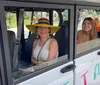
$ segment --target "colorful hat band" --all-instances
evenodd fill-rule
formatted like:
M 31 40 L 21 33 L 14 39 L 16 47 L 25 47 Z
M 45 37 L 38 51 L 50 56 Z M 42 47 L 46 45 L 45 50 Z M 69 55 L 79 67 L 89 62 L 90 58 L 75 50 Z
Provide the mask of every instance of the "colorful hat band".
M 47 22 L 38 22 L 38 24 L 46 24 L 51 25 Z
M 42 18 L 38 20 L 38 24 L 50 24 L 48 20 L 44 18 Z

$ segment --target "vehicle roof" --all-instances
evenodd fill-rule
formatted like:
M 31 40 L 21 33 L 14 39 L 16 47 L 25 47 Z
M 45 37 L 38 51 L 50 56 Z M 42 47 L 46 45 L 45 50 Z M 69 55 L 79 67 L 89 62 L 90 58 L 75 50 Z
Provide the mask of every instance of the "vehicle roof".
M 27 2 L 32 3 L 41 3 L 54 4 L 59 4 L 64 5 L 62 4 L 67 5 L 65 4 L 70 5 L 81 5 L 86 6 L 84 5 L 93 6 L 100 7 L 100 0 L 0 0 L 0 4 L 2 4 L 3 1 L 4 3 L 8 4 L 9 1 L 12 6 L 12 2 L 16 2 L 14 3 L 19 2 L 24 2 L 29 3 Z M 8 10 L 13 11 L 14 11 L 17 9 L 15 8 L 12 7 L 4 9 L 7 11 L 7 10 L 10 11 Z M 25 9 L 28 10 L 33 10 L 31 9 Z
M 24 2 L 35 2 L 48 3 L 54 3 L 67 4 L 84 4 L 85 5 L 88 1 L 88 5 L 98 4 L 97 5 L 99 4 L 100 6 L 100 0 L 0 0 L 1 1 L 11 1 Z M 83 2 L 85 3 L 82 3 Z

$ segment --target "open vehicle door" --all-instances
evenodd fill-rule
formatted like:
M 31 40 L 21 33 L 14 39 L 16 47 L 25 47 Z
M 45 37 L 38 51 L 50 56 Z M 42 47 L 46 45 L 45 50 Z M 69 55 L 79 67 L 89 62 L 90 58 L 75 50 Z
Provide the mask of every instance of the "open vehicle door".
M 53 4 L 39 3 L 15 2 L 17 3 L 12 2 L 12 4 L 9 3 L 11 2 L 7 2 L 13 6 L 6 5 L 4 1 L 4 9 L 2 12 L 2 16 L 5 12 L 9 12 L 16 13 L 16 19 L 18 28 L 15 29 L 17 29 L 17 33 L 21 33 L 21 36 L 17 34 L 17 36 L 20 36 L 21 37 L 19 41 L 20 41 L 21 47 L 21 52 L 20 50 L 21 55 L 18 60 L 18 66 L 17 70 L 12 70 L 12 77 L 13 84 L 18 85 L 29 85 L 33 84 L 38 85 L 42 84 L 43 85 L 73 85 L 74 83 L 74 78 L 73 71 L 75 68 L 75 66 L 73 60 L 73 29 L 74 23 L 73 18 L 74 20 L 73 11 L 74 9 L 72 5 L 67 5 Z M 33 33 L 30 33 L 30 37 L 29 35 L 26 40 L 24 33 L 27 28 L 26 27 L 27 24 L 31 24 L 29 23 L 26 24 L 25 19 L 26 19 L 27 19 L 26 15 L 28 14 L 28 19 L 30 19 L 29 15 L 30 16 L 32 14 L 28 13 L 33 11 L 34 12 L 34 16 L 38 19 L 42 17 L 45 17 L 49 19 L 50 23 L 50 24 L 62 27 L 60 29 L 60 30 L 56 33 L 51 36 L 58 40 L 57 41 L 59 46 L 59 54 L 58 58 L 54 59 L 50 61 L 45 62 L 41 64 L 33 66 L 29 65 L 31 62 L 31 56 L 27 56 L 25 55 L 29 54 L 26 52 L 29 52 L 28 47 L 26 49 L 26 46 L 29 46 L 29 50 L 30 49 L 32 48 L 32 44 L 29 43 L 33 43 L 32 38 L 33 40 Z M 16 59 L 17 58 L 13 59 L 14 57 L 10 55 L 10 56 L 12 60 L 9 61 L 9 63 L 11 62 L 12 69 L 13 69 L 13 63 L 16 63 Z M 14 50 L 9 49 L 10 53 L 12 54 L 13 51 L 16 51 L 17 55 L 19 55 L 19 51 L 18 53 L 17 50 L 13 49 Z M 7 40 L 11 42 L 7 45 L 12 44 L 13 39 L 15 40 L 15 35 L 14 38 L 12 38 Z M 23 9 L 25 9 L 21 11 L 25 13 L 20 14 L 20 11 L 18 10 Z M 4 24 L 3 23 L 1 27 L 3 27 Z M 14 33 L 14 31 L 12 30 L 9 31 L 13 31 L 13 35 Z M 22 20 L 21 21 L 19 21 L 20 18 Z M 3 36 L 4 40 L 6 39 Z M 5 15 L 3 18 L 5 19 Z M 12 37 L 11 35 L 8 37 Z M 21 18 L 20 15 L 23 17 Z M 33 51 L 31 50 L 30 50 L 30 52 Z M 5 22 L 7 19 L 6 17 L 6 19 Z M 5 36 L 5 31 L 4 34 Z M 11 48 L 13 47 L 8 47 Z M 18 18 L 19 17 L 20 17 L 19 19 Z M 21 22 L 21 26 L 20 24 Z M 18 25 L 19 23 L 19 27 Z M 7 28 L 6 30 L 8 30 Z M 27 34 L 29 34 L 28 32 Z M 20 30 L 21 29 L 23 30 Z M 18 31 L 19 30 L 21 31 Z M 31 52 L 30 54 L 31 55 Z
M 77 47 L 76 54 L 75 63 L 76 67 L 75 72 L 75 85 L 81 85 L 79 84 L 84 85 L 99 85 L 100 83 L 99 79 L 100 81 L 100 49 L 99 51 L 100 45 L 100 41 L 99 37 L 96 39 L 92 40 L 82 43 L 77 44 L 76 49 Z M 79 26 L 81 22 L 81 26 L 83 26 L 82 25 L 81 21 L 82 23 L 83 19 L 87 17 L 87 16 L 90 17 L 94 17 L 92 16 L 97 17 L 98 17 L 99 13 L 98 12 L 100 11 L 97 11 L 97 7 L 95 11 L 95 7 L 89 7 L 89 6 L 86 8 L 81 7 L 83 6 L 77 6 L 77 11 L 81 12 L 80 13 L 80 17 L 78 17 L 82 19 L 78 24 L 77 32 L 79 29 L 80 31 L 82 27 L 81 27 L 79 27 Z M 94 12 L 97 14 L 93 15 Z M 90 12 L 93 12 L 93 13 L 90 14 Z M 83 16 L 84 18 L 82 18 Z

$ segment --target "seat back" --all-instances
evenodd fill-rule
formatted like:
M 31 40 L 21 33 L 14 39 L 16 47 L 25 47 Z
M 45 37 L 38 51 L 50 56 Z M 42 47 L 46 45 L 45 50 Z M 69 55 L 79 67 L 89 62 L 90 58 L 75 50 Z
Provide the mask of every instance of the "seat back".
M 57 31 L 55 35 L 55 39 L 57 40 L 59 48 L 59 57 L 64 55 L 68 53 L 68 21 L 64 21 L 62 25 L 61 26 L 60 30 Z
M 12 31 L 8 30 L 7 32 L 8 36 L 8 40 L 10 52 L 10 56 L 11 64 L 12 69 L 16 67 L 12 67 L 14 66 L 13 63 L 14 50 L 14 44 L 16 39 L 15 38 L 15 33 Z M 16 55 L 16 57 L 17 57 L 17 56 Z
M 31 62 L 31 57 L 32 51 L 33 43 L 36 38 L 36 36 L 33 32 L 32 35 L 31 33 L 25 45 L 25 50 L 24 54 L 23 59 L 24 60 L 28 62 Z

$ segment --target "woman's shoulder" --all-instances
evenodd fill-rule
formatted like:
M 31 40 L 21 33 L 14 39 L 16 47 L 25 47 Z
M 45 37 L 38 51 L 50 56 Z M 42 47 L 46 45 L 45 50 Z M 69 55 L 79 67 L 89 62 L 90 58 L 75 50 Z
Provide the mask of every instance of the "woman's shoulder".
M 78 32 L 81 33 L 79 32 L 83 32 L 83 30 L 79 30 Z
M 34 39 L 34 44 L 36 44 L 38 40 L 37 38 L 35 41 Z
M 58 44 L 56 39 L 52 38 L 50 39 L 49 48 L 53 49 L 54 48 L 58 49 Z
M 83 32 L 83 30 L 80 30 L 79 29 L 78 34 L 82 34 Z
M 57 40 L 53 38 L 50 38 L 50 44 L 57 44 Z
M 52 38 L 50 38 L 51 42 L 57 42 L 56 39 Z
M 38 41 L 38 39 L 36 39 L 35 41 L 34 39 L 33 46 L 34 47 L 36 47 L 36 45 Z

